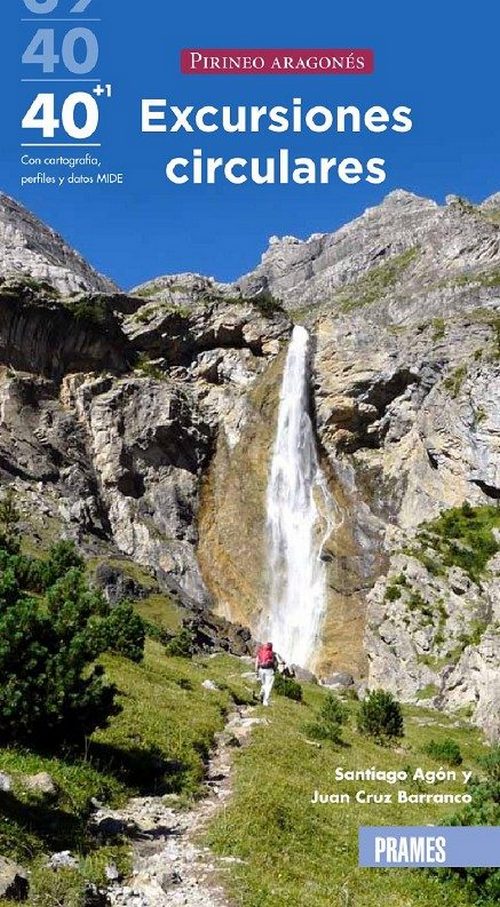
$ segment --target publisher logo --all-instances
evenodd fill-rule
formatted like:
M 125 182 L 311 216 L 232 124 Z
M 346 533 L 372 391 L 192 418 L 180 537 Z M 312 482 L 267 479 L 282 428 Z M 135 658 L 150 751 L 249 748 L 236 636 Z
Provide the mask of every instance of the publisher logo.
M 359 866 L 366 867 L 406 868 L 441 866 L 456 867 L 500 867 L 500 827 L 496 826 L 364 826 L 359 829 Z
M 368 49 L 198 49 L 185 49 L 181 51 L 181 70 L 183 74 L 214 75 L 366 75 L 373 73 L 374 61 L 373 51 Z

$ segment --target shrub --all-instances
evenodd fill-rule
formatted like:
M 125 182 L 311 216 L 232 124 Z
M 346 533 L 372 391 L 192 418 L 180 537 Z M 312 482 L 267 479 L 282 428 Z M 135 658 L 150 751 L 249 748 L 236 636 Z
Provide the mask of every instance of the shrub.
M 178 657 L 191 658 L 194 653 L 194 640 L 192 632 L 187 628 L 183 627 L 176 635 L 172 637 L 166 645 L 166 651 L 169 656 L 174 656 Z
M 14 601 L 6 596 L 0 603 L 0 735 L 5 740 L 15 740 L 50 748 L 64 741 L 80 743 L 98 727 L 105 726 L 110 716 L 117 713 L 114 687 L 106 681 L 102 667 L 93 665 L 101 650 L 100 638 L 93 631 L 91 615 L 81 601 L 60 600 L 61 608 L 56 620 L 51 609 L 40 608 L 37 602 L 19 593 Z
M 450 765 L 455 766 L 461 765 L 463 760 L 459 746 L 452 738 L 446 738 L 441 741 L 437 741 L 431 740 L 424 748 L 424 752 L 428 755 L 440 762 L 444 762 Z
M 14 574 L 17 581 L 23 589 L 37 592 L 42 591 L 43 586 L 40 575 L 40 568 L 41 562 L 33 558 L 18 554 L 10 554 L 4 549 L 0 549 L 0 570 L 11 570 Z
M 0 548 L 0 569 L 12 569 L 21 587 L 25 590 L 40 593 L 46 591 L 70 570 L 75 569 L 79 572 L 83 572 L 84 566 L 84 560 L 78 553 L 73 542 L 64 540 L 57 543 L 50 548 L 47 558 L 43 560 L 19 554 L 10 554 L 6 547 Z
M 404 722 L 401 707 L 399 703 L 390 692 L 382 690 L 373 690 L 361 704 L 357 721 L 358 731 L 364 735 L 373 737 L 380 742 L 385 742 L 404 736 Z
M 249 297 L 242 296 L 236 297 L 227 297 L 210 294 L 207 301 L 212 301 L 220 303 L 250 305 L 254 306 L 265 317 L 270 317 L 275 313 L 285 311 L 280 301 L 274 297 L 269 291 L 263 290 L 257 295 Z
M 298 702 L 302 702 L 303 693 L 301 685 L 293 678 L 277 673 L 275 676 L 274 688 L 277 694 Z
M 445 388 L 448 390 L 453 398 L 458 397 L 464 382 L 467 376 L 467 365 L 461 365 L 454 370 L 449 376 L 445 378 L 443 383 Z
M 401 589 L 394 583 L 387 586 L 384 597 L 385 601 L 394 601 L 400 599 L 402 595 Z
M 113 312 L 111 306 L 106 297 L 100 296 L 94 296 L 80 299 L 66 303 L 66 307 L 71 313 L 75 320 L 94 327 L 104 327 L 114 320 Z
M 437 519 L 423 525 L 417 536 L 418 542 L 432 547 L 445 567 L 457 566 L 464 570 L 474 582 L 479 583 L 487 568 L 488 561 L 500 550 L 500 544 L 492 531 L 500 526 L 500 512 L 495 505 L 484 505 L 473 508 L 466 500 L 461 507 L 453 508 L 443 511 Z M 422 551 L 416 550 L 414 554 L 422 560 Z
M 106 726 L 108 719 L 119 711 L 115 698 L 116 688 L 106 680 L 102 667 L 95 661 L 106 649 L 117 651 L 136 662 L 142 657 L 145 631 L 141 618 L 126 603 L 112 612 L 102 593 L 89 589 L 84 572 L 84 562 L 72 543 L 63 541 L 53 546 L 45 560 L 25 557 L 6 548 L 0 549 L 0 739 L 28 744 L 52 751 L 62 743 L 80 743 L 97 728 Z M 30 598 L 29 591 L 44 591 L 44 597 Z
M 474 779 L 470 782 L 469 791 L 472 797 L 472 802 L 466 806 L 462 812 L 450 817 L 446 824 L 454 826 L 500 826 L 500 746 L 496 745 L 489 754 L 480 760 L 486 776 L 484 780 Z M 476 905 L 492 905 L 500 902 L 500 868 L 486 868 L 471 867 L 439 870 L 438 876 L 442 879 L 458 878 L 466 890 L 472 903 Z
M 146 630 L 144 622 L 129 603 L 123 602 L 115 607 L 105 621 L 105 643 L 108 650 L 122 655 L 137 663 L 143 659 Z
M 329 740 L 334 743 L 340 743 L 342 740 L 342 725 L 347 721 L 347 710 L 341 701 L 334 694 L 330 693 L 327 695 L 316 720 L 307 724 L 304 729 L 309 736 L 315 739 Z
M 277 312 L 283 312 L 285 311 L 280 301 L 273 297 L 269 291 L 263 291 L 256 296 L 251 298 L 252 303 L 260 312 L 263 316 L 269 316 Z
M 3 498 L 0 502 L 0 547 L 11 554 L 17 554 L 20 549 L 20 534 L 18 526 L 20 515 L 15 503 L 14 492 L 12 488 L 8 488 Z
M 73 542 L 68 540 L 62 540 L 50 547 L 48 556 L 41 566 L 40 575 L 44 588 L 47 589 L 66 574 L 72 569 L 76 569 L 80 571 L 84 569 L 84 559 L 79 555 Z

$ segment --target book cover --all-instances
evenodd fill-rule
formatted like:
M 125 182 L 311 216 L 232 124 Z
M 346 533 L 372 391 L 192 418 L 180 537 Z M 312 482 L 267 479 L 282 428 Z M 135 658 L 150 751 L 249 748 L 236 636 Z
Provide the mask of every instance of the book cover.
M 484 3 L 469 11 L 424 2 L 417 7 L 263 4 L 127 4 L 97 0 L 13 0 L 4 11 L 0 224 L 0 903 L 68 907 L 374 907 L 382 901 L 395 907 L 491 907 L 500 901 L 500 134 L 495 91 L 498 15 Z

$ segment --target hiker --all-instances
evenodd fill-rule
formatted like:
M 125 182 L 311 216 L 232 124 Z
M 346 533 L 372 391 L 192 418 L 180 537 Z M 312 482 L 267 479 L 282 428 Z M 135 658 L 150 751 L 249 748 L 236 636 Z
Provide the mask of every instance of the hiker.
M 263 705 L 268 707 L 271 691 L 274 683 L 275 673 L 278 666 L 279 659 L 273 649 L 272 642 L 267 642 L 259 647 L 256 655 L 255 668 L 258 677 L 261 683 L 260 697 Z

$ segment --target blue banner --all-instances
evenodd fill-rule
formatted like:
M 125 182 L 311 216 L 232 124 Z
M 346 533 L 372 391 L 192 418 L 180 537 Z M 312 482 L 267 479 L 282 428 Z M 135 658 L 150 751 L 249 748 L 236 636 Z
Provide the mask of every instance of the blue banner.
M 428 826 L 376 826 L 359 828 L 359 865 L 365 867 L 391 867 L 395 868 L 408 867 L 500 867 L 500 827 L 482 826 L 460 826 L 450 827 Z

